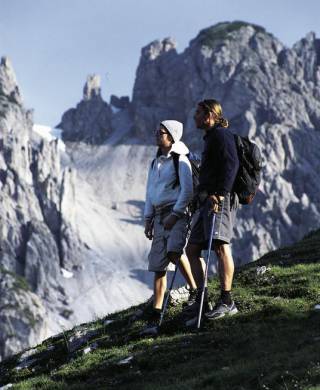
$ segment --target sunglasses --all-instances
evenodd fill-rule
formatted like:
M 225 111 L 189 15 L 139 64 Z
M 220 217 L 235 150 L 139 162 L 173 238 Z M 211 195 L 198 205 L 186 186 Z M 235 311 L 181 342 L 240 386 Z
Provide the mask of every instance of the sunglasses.
M 164 135 L 168 135 L 170 134 L 166 131 L 161 129 L 159 129 L 154 132 L 156 136 L 157 135 L 164 136 Z

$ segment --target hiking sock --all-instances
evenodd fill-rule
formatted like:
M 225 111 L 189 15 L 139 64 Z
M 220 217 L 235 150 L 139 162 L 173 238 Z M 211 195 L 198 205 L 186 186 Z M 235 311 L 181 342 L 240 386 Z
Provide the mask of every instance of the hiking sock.
M 229 306 L 232 304 L 231 291 L 229 291 L 221 290 L 221 297 L 220 297 L 223 304 L 225 304 Z
M 162 309 L 154 308 L 153 308 L 153 315 L 155 318 L 159 317 L 159 320 L 161 315 Z

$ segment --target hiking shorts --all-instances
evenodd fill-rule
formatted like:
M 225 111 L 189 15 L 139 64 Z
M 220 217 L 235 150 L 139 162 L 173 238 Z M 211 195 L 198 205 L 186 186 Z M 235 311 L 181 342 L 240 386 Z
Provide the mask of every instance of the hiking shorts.
M 161 214 L 156 214 L 154 221 L 154 235 L 150 252 L 148 258 L 149 263 L 148 270 L 152 272 L 157 272 L 166 271 L 170 261 L 167 255 L 170 252 L 174 252 L 180 255 L 183 253 L 186 243 L 189 225 L 189 216 L 185 215 L 177 220 L 177 221 L 171 230 L 165 230 L 162 223 L 166 216 L 170 215 L 171 209 L 166 212 Z
M 238 195 L 234 194 L 227 194 L 222 202 L 221 212 L 216 213 L 213 240 L 219 240 L 228 244 L 230 243 L 233 235 L 233 229 L 235 222 L 237 209 L 239 205 Z M 190 237 L 189 240 L 189 244 L 196 244 L 201 246 L 203 251 L 204 250 L 208 249 L 212 222 L 211 203 L 208 198 L 196 213 L 193 218 Z

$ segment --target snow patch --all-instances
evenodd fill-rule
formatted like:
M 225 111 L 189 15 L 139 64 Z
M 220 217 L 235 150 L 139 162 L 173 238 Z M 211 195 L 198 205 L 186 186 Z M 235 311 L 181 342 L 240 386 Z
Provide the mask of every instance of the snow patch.
M 112 105 L 110 105 L 111 109 L 113 114 L 116 114 L 121 111 L 121 109 L 116 107 Z
M 67 279 L 69 279 L 73 277 L 73 272 L 67 270 L 63 268 L 61 268 L 61 272 L 63 277 Z
M 53 140 L 58 139 L 58 147 L 61 151 L 65 152 L 66 148 L 64 142 L 63 142 L 61 137 L 62 131 L 59 129 L 52 129 L 51 127 L 43 125 L 35 124 L 33 126 L 33 130 L 37 135 L 46 140 L 49 142 Z

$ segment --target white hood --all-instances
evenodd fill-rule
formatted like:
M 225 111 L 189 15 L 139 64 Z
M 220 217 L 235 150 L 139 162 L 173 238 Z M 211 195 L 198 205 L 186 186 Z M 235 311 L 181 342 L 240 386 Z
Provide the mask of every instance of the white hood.
M 189 153 L 189 150 L 187 146 L 181 141 L 176 141 L 178 142 L 173 143 L 170 152 L 172 152 L 176 153 L 180 155 L 185 155 Z

